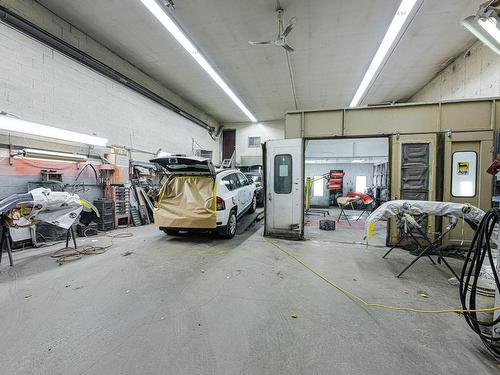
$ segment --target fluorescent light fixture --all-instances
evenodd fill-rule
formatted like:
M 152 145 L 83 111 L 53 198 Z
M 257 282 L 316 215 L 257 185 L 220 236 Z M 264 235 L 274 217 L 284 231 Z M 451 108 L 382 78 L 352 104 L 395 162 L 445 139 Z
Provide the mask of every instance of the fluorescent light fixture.
M 408 17 L 416 4 L 419 0 L 402 0 L 400 5 L 386 33 L 361 82 L 350 104 L 350 107 L 355 107 L 359 104 L 374 78 L 394 43 L 397 37 L 405 24 Z
M 66 153 L 56 152 L 43 150 L 29 149 L 23 149 L 18 154 L 24 157 L 31 159 L 36 159 L 61 161 L 76 162 L 87 162 L 87 157 L 82 155 Z
M 222 89 L 239 108 L 252 122 L 257 122 L 256 118 L 215 70 L 209 63 L 201 53 L 178 26 L 155 0 L 140 0 L 143 4 L 155 17 L 171 34 L 193 58 L 209 75 Z
M 355 159 L 350 162 L 352 163 L 365 163 L 365 160 L 363 159 Z
M 10 117 L 6 115 L 0 115 L 0 130 L 24 134 L 28 134 L 40 137 L 55 139 L 90 145 L 100 146 L 104 147 L 107 145 L 108 139 L 84 134 L 31 122 Z
M 335 163 L 335 162 L 330 160 L 324 159 L 306 159 L 305 162 L 305 164 L 326 164 Z
M 495 10 L 487 7 L 481 7 L 477 15 L 468 17 L 462 21 L 463 26 L 467 29 L 492 50 L 496 53 L 500 55 L 500 35 L 499 24 L 500 20 Z

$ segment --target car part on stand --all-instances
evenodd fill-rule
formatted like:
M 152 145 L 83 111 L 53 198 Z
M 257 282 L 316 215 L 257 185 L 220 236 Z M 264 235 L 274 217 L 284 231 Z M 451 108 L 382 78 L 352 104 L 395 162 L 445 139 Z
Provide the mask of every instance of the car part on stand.
M 448 263 L 444 258 L 440 247 L 441 241 L 449 232 L 455 228 L 460 219 L 463 225 L 467 222 L 472 229 L 476 229 L 484 215 L 483 211 L 473 206 L 466 204 L 447 202 L 424 201 L 402 200 L 388 201 L 378 208 L 369 215 L 365 224 L 365 241 L 374 236 L 375 232 L 375 223 L 380 220 L 386 220 L 392 217 L 396 218 L 402 235 L 397 244 L 390 249 L 383 257 L 384 258 L 405 239 L 410 238 L 416 246 L 418 251 L 417 257 L 396 276 L 399 277 L 423 256 L 427 256 L 434 265 L 434 261 L 430 256 L 431 251 L 436 251 L 438 256 L 438 263 L 443 262 L 458 280 L 458 276 Z M 449 218 L 449 223 L 434 240 L 431 240 L 424 224 L 426 218 L 431 215 Z M 428 245 L 423 249 L 421 245 L 421 241 L 425 241 Z
M 485 213 L 481 209 L 467 204 L 448 202 L 409 200 L 393 200 L 383 204 L 369 215 L 365 223 L 365 236 L 367 239 L 373 237 L 375 229 L 375 224 L 380 220 L 387 220 L 392 217 L 396 217 L 404 213 L 416 216 L 424 214 L 438 216 L 453 216 L 466 222 L 472 229 L 476 230 Z
M 84 206 L 94 209 L 96 208 L 82 199 L 78 195 L 65 192 L 53 192 L 49 189 L 39 188 L 24 194 L 16 194 L 0 201 L 0 209 L 2 232 L 0 244 L 0 262 L 3 250 L 6 249 L 9 256 L 10 266 L 14 265 L 11 253 L 10 244 L 10 235 L 9 231 L 11 227 L 28 227 L 42 221 L 58 226 L 67 230 L 66 244 L 68 245 L 71 236 L 75 238 L 72 225 L 76 221 Z M 74 242 L 76 249 L 76 242 Z

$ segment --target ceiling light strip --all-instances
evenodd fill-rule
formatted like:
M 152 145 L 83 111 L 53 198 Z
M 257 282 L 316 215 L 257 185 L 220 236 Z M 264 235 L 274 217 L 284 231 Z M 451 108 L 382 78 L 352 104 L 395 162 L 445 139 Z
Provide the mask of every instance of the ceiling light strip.
M 179 43 L 208 74 L 222 89 L 246 116 L 253 122 L 258 122 L 255 117 L 234 92 L 215 70 L 209 63 L 202 54 L 195 46 L 178 26 L 155 0 L 140 0 L 143 4 L 155 17 L 171 34 Z
M 19 119 L 13 118 L 6 115 L 0 115 L 0 130 L 10 132 L 33 135 L 46 138 L 55 139 L 73 142 L 81 144 L 85 144 L 106 147 L 108 140 L 104 138 L 94 136 L 57 128 Z
M 386 57 L 400 32 L 405 24 L 408 17 L 419 0 L 402 0 L 400 5 L 376 53 L 371 62 L 369 67 L 364 76 L 349 106 L 351 107 L 355 107 L 359 104 L 373 80 L 376 74 Z

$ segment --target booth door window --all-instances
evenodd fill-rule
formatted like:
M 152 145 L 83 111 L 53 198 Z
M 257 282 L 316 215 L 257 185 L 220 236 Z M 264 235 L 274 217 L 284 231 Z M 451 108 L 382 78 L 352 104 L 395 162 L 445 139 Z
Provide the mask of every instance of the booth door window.
M 473 197 L 476 195 L 477 175 L 477 154 L 473 151 L 458 151 L 453 153 L 452 162 L 451 193 L 453 197 Z
M 290 194 L 292 190 L 292 156 L 289 154 L 281 154 L 275 156 L 274 163 L 274 192 L 278 194 Z
M 401 199 L 418 200 L 429 200 L 429 143 L 402 143 L 401 178 Z

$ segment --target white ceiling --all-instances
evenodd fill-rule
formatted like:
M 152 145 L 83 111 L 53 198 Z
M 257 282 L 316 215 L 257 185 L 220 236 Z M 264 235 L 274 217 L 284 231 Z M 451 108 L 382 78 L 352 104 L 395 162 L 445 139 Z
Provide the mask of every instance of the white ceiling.
M 349 103 L 401 0 L 281 0 L 287 18 L 294 16 L 299 20 L 288 41 L 297 51 L 290 56 L 295 76 L 299 109 L 319 109 L 345 107 Z M 276 26 L 274 9 L 276 0 L 175 0 L 177 18 L 259 120 L 282 119 L 284 113 L 295 109 L 284 49 L 272 46 L 249 46 L 247 40 L 268 40 L 275 36 Z M 162 27 L 138 0 L 37 0 L 54 12 L 93 37 L 186 99 L 223 122 L 247 121 L 246 117 Z M 424 4 L 368 94 L 365 104 L 408 98 L 433 77 L 441 69 L 442 64 L 468 47 L 474 40 L 460 25 L 461 20 L 474 12 L 484 0 L 424 0 Z
M 387 160 L 389 155 L 388 142 L 388 138 L 355 138 L 351 139 L 340 139 L 310 140 L 306 141 L 305 154 L 306 163 L 324 163 L 328 162 L 335 163 L 356 161 L 366 163 L 382 162 Z

